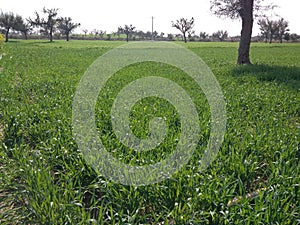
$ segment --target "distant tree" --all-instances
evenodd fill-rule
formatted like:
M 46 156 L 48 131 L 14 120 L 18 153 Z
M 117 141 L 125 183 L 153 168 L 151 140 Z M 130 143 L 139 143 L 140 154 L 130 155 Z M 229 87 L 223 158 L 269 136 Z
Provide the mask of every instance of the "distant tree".
M 148 31 L 147 31 L 145 35 L 147 39 L 148 38 L 150 41 L 152 37 L 152 32 Z
M 226 31 L 220 30 L 212 34 L 213 37 L 219 39 L 219 41 L 223 42 L 227 37 L 228 39 L 228 32 Z
M 300 37 L 300 35 L 296 34 L 297 33 L 293 33 L 290 35 L 290 39 L 293 41 L 297 41 Z
M 59 21 L 59 18 L 57 18 L 58 11 L 59 10 L 55 8 L 51 9 L 47 9 L 44 7 L 42 11 L 43 14 L 45 14 L 45 18 L 41 18 L 37 11 L 35 13 L 35 18 L 33 19 L 29 18 L 29 22 L 30 22 L 32 26 L 39 27 L 41 28 L 41 32 L 46 34 L 49 35 L 50 42 L 54 41 L 53 40 L 53 34 Z
M 238 53 L 238 57 L 237 64 L 251 64 L 250 57 L 249 58 L 250 52 L 250 48 L 254 18 L 256 12 L 260 13 L 261 12 L 269 9 L 274 7 L 272 6 L 263 6 L 262 3 L 263 0 L 211 0 L 211 11 L 218 16 L 223 17 L 228 17 L 232 19 L 236 19 L 241 18 L 242 22 L 241 38 L 240 41 Z
M 196 35 L 195 36 L 195 31 L 194 30 L 190 30 L 189 32 L 188 30 L 188 37 L 189 41 L 195 41 Z
M 66 41 L 69 41 L 69 37 L 70 35 L 76 28 L 80 26 L 80 23 L 74 23 L 72 22 L 72 18 L 68 17 L 62 17 L 60 18 L 59 18 L 57 27 L 62 34 L 65 35 L 66 35 Z
M 23 21 L 22 17 L 18 15 L 14 15 L 14 13 L 10 12 L 9 13 L 5 13 L 1 12 L 0 17 L 0 27 L 4 29 L 5 31 L 5 42 L 8 42 L 8 36 L 11 29 L 18 30 L 23 22 Z
M 23 35 L 26 41 L 28 38 L 28 33 L 32 31 L 33 29 L 32 25 L 28 22 L 24 22 L 20 25 L 19 30 Z
M 118 29 L 116 33 L 119 39 L 121 37 L 119 36 L 123 33 L 123 29 L 120 25 L 120 27 L 118 27 Z
M 270 45 L 273 41 L 273 39 L 278 39 L 282 44 L 285 34 L 289 31 L 288 26 L 288 22 L 286 21 L 282 18 L 277 21 L 275 20 L 271 20 L 267 18 L 263 18 L 258 21 L 258 24 L 262 35 L 265 39 L 266 43 L 267 42 L 269 41 Z
M 194 26 L 194 20 L 193 16 L 190 20 L 183 18 L 180 19 L 175 22 L 172 21 L 172 27 L 174 27 L 179 30 L 180 30 L 183 36 L 184 41 L 186 44 L 187 40 L 186 34 L 192 30 Z
M 156 32 L 155 30 L 152 34 L 152 36 L 153 40 L 157 38 L 158 37 L 159 37 L 157 30 Z
M 82 31 L 84 32 L 84 35 L 85 37 L 88 32 L 88 29 L 83 29 Z
M 282 43 L 284 38 L 287 32 L 288 33 L 290 31 L 288 27 L 288 22 L 286 21 L 282 18 L 277 21 L 278 31 L 277 36 L 280 42 L 281 43 Z
M 174 35 L 170 33 L 167 35 L 167 39 L 171 41 L 175 40 L 174 39 Z
M 98 33 L 101 39 L 103 39 L 105 34 L 106 34 L 106 31 L 101 30 L 100 29 Z
M 284 40 L 289 41 L 290 39 L 290 35 L 291 37 L 290 33 L 286 32 L 284 35 Z
M 205 32 L 200 32 L 200 36 L 199 34 L 200 39 L 205 40 L 209 38 L 209 34 Z
M 259 19 L 258 22 L 259 28 L 261 32 L 261 34 L 265 41 L 267 43 L 269 39 L 270 34 L 270 30 L 269 23 L 267 19 Z
M 95 37 L 96 38 L 98 36 L 99 32 L 99 30 L 95 29 L 94 28 L 91 32 L 91 35 L 92 33 Z
M 123 27 L 119 27 L 118 30 L 119 30 L 123 33 L 126 34 L 126 40 L 128 43 L 129 39 L 129 36 L 134 32 L 135 28 L 134 26 L 130 25 L 126 25 Z

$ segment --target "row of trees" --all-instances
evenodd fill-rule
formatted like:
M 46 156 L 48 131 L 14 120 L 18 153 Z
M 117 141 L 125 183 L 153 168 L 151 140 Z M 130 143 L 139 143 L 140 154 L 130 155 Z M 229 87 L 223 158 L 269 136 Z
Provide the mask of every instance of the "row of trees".
M 258 21 L 258 25 L 260 26 L 260 31 L 266 42 L 272 43 L 273 40 L 276 39 L 280 41 L 281 44 L 283 41 L 283 39 L 288 40 L 286 41 L 290 40 L 289 28 L 288 27 L 288 22 L 286 21 L 282 18 L 278 20 L 271 20 L 267 18 L 263 18 Z
M 29 33 L 35 28 L 39 29 L 39 32 L 48 36 L 51 42 L 53 41 L 53 33 L 57 30 L 66 36 L 66 40 L 69 41 L 69 37 L 70 33 L 80 25 L 80 23 L 74 23 L 70 17 L 58 17 L 58 9 L 49 9 L 43 8 L 42 15 L 35 11 L 35 17 L 33 18 L 24 19 L 19 15 L 11 12 L 5 13 L 1 12 L 0 17 L 0 28 L 4 29 L 6 42 L 8 42 L 8 37 L 10 30 L 20 31 L 24 36 L 26 40 Z
M 220 17 L 225 17 L 233 19 L 241 19 L 242 25 L 240 42 L 238 52 L 237 64 L 251 64 L 250 57 L 249 57 L 253 26 L 255 18 L 262 18 L 263 12 L 274 8 L 274 5 L 264 5 L 262 0 L 211 0 L 211 11 L 216 15 Z M 66 18 L 57 18 L 57 9 L 51 9 L 49 10 L 44 8 L 42 13 L 46 14 L 46 18 L 41 18 L 37 11 L 35 14 L 36 18 L 26 20 L 29 22 L 28 26 L 40 27 L 42 32 L 48 33 L 50 37 L 50 41 L 52 41 L 52 36 L 55 28 L 60 28 L 65 30 L 65 34 L 68 40 L 68 34 L 79 25 L 71 22 L 71 17 L 69 21 L 64 23 L 65 26 L 60 26 L 61 22 Z M 191 33 L 194 25 L 194 18 L 189 20 L 182 18 L 172 23 L 172 26 L 181 31 L 184 41 L 187 41 L 187 34 Z M 6 29 L 6 39 L 8 39 L 8 33 L 10 28 L 22 31 L 18 26 L 17 20 L 20 20 L 20 16 L 11 14 L 8 17 L 13 16 L 7 20 L 7 16 L 1 13 L 0 25 Z M 282 38 L 281 31 L 275 26 L 268 26 L 270 25 L 269 21 L 265 21 L 267 27 L 265 36 L 272 40 L 275 34 L 278 34 Z M 131 25 L 119 28 L 126 34 L 127 42 L 130 35 L 134 30 L 136 28 Z M 262 27 L 265 25 L 263 19 L 259 23 Z M 70 29 L 66 29 L 67 26 Z

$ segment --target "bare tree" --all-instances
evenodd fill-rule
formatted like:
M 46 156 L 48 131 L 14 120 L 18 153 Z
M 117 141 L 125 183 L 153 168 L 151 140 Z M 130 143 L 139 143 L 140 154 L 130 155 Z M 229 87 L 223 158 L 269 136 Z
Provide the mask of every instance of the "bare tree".
M 212 34 L 213 37 L 218 39 L 218 40 L 222 42 L 227 38 L 228 38 L 228 32 L 226 31 L 220 30 Z
M 172 21 L 172 27 L 174 27 L 179 30 L 180 30 L 183 36 L 184 42 L 186 43 L 187 41 L 186 34 L 191 31 L 192 31 L 192 30 L 194 26 L 194 20 L 193 16 L 190 20 L 183 18 L 180 19 L 175 22 Z
M 269 40 L 270 45 L 273 41 L 273 39 L 278 39 L 282 44 L 285 34 L 289 31 L 288 26 L 288 22 L 286 21 L 282 18 L 277 21 L 275 20 L 271 20 L 267 18 L 263 18 L 258 21 L 258 25 L 260 26 L 261 33 L 264 37 L 266 42 L 268 42 Z
M 66 41 L 69 41 L 69 37 L 70 35 L 73 31 L 74 30 L 81 25 L 79 24 L 81 23 L 73 23 L 71 18 L 69 17 L 63 17 L 65 18 L 60 18 L 58 23 L 58 28 L 62 34 L 66 35 Z
M 41 32 L 46 34 L 49 35 L 50 42 L 54 41 L 53 40 L 53 34 L 59 21 L 59 20 L 57 17 L 58 12 L 57 14 L 58 9 L 55 8 L 51 9 L 47 9 L 44 7 L 42 11 L 43 14 L 45 14 L 45 18 L 41 18 L 40 16 L 36 11 L 35 14 L 35 19 L 33 19 L 29 18 L 29 22 L 34 26 L 37 27 L 41 27 Z
M 199 36 L 200 38 L 200 39 L 204 40 L 208 39 L 209 35 L 208 33 L 204 32 L 200 32 Z
M 84 35 L 85 37 L 88 32 L 88 29 L 83 29 L 82 31 L 84 32 Z
M 100 29 L 98 33 L 101 39 L 103 39 L 105 34 L 106 34 L 106 31 L 101 30 Z
M 126 34 L 126 39 L 127 43 L 129 41 L 129 37 L 133 32 L 135 29 L 135 27 L 131 25 L 126 25 L 123 27 L 119 27 L 118 30 L 119 31 L 122 33 Z
M 24 36 L 25 40 L 29 39 L 28 38 L 28 33 L 32 31 L 33 29 L 32 25 L 28 22 L 24 22 L 20 25 L 19 30 Z
M 238 52 L 238 57 L 237 64 L 251 64 L 250 57 L 249 58 L 250 51 L 250 47 L 252 34 L 252 30 L 254 21 L 255 12 L 261 13 L 261 11 L 269 9 L 275 6 L 263 6 L 262 3 L 263 0 L 211 0 L 211 9 L 213 13 L 221 17 L 228 17 L 232 19 L 237 19 L 241 17 L 242 23 L 241 37 Z

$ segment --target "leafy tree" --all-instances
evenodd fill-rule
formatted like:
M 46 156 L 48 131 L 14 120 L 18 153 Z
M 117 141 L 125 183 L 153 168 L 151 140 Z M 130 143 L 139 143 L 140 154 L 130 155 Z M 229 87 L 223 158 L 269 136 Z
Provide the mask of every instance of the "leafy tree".
M 0 17 L 0 27 L 1 27 L 5 29 L 5 42 L 8 42 L 8 38 L 9 32 L 11 29 L 18 30 L 23 22 L 23 21 L 22 17 L 18 15 L 14 15 L 14 13 L 10 12 L 9 13 L 5 13 L 1 12 Z
M 69 41 L 69 37 L 73 30 L 74 30 L 81 25 L 79 24 L 81 23 L 73 23 L 71 18 L 69 17 L 63 17 L 65 18 L 60 18 L 58 21 L 58 26 L 57 26 L 61 33 L 65 35 L 66 35 L 66 41 Z
M 42 11 L 43 14 L 45 14 L 45 18 L 41 18 L 37 11 L 36 13 L 35 11 L 35 19 L 33 19 L 29 18 L 29 22 L 32 23 L 30 24 L 36 27 L 41 27 L 41 32 L 46 34 L 49 35 L 50 42 L 54 41 L 53 40 L 53 34 L 60 19 L 58 17 L 57 19 L 58 9 L 55 8 L 51 9 L 47 9 L 44 7 Z
M 174 27 L 179 30 L 180 30 L 183 36 L 184 42 L 186 43 L 187 41 L 186 34 L 191 31 L 192 31 L 192 30 L 194 26 L 194 19 L 193 16 L 190 20 L 183 18 L 182 18 L 178 20 L 176 20 L 175 24 L 172 20 L 172 27 Z
M 122 33 L 126 34 L 126 40 L 128 43 L 129 39 L 129 36 L 134 32 L 135 28 L 134 26 L 130 25 L 126 25 L 123 27 L 119 27 L 118 30 L 119 31 Z
M 274 6 L 263 6 L 262 3 L 263 0 L 211 0 L 211 11 L 218 16 L 223 17 L 228 17 L 232 19 L 237 19 L 241 17 L 242 23 L 241 37 L 238 52 L 238 57 L 237 64 L 251 64 L 250 58 L 249 56 L 250 52 L 250 48 L 254 18 L 256 12 L 260 13 L 261 11 L 269 9 Z
M 288 28 L 288 22 L 286 21 L 282 18 L 281 19 L 277 21 L 278 31 L 278 38 L 280 42 L 281 43 L 282 43 L 285 36 L 288 32 L 289 31 L 291 31 Z
M 223 42 L 227 37 L 228 39 L 228 32 L 226 31 L 220 30 L 212 34 L 213 37 L 219 39 L 219 41 Z

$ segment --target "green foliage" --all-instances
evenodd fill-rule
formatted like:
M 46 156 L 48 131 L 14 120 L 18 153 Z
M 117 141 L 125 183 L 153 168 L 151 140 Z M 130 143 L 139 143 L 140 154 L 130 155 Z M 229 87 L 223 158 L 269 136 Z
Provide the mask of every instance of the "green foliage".
M 148 128 L 148 120 L 155 116 L 165 115 L 169 125 L 169 132 L 166 140 L 160 148 L 145 154 L 136 154 L 123 147 L 113 135 L 109 117 L 110 107 L 117 93 L 125 85 L 138 78 L 149 75 L 166 77 L 180 84 L 192 98 L 198 108 L 201 130 L 199 146 L 188 164 L 171 178 L 158 184 L 135 188 L 114 183 L 103 177 L 86 164 L 78 149 L 72 134 L 72 101 L 79 80 L 91 63 L 98 57 L 121 43 L 117 42 L 74 41 L 70 42 L 57 41 L 53 43 L 36 41 L 10 42 L 4 46 L 6 54 L 0 64 L 3 69 L 0 73 L 0 217 L 0 224 L 183 224 L 299 224 L 300 210 L 299 200 L 300 118 L 300 79 L 299 44 L 266 46 L 262 44 L 252 44 L 253 66 L 236 66 L 235 59 L 236 43 L 189 43 L 185 46 L 201 57 L 213 71 L 221 85 L 226 99 L 228 124 L 225 139 L 217 158 L 206 171 L 198 172 L 198 162 L 206 146 L 209 134 L 209 106 L 200 88 L 183 72 L 172 66 L 153 62 L 146 62 L 129 66 L 117 72 L 108 82 L 99 94 L 96 120 L 101 139 L 110 150 L 111 154 L 125 162 L 140 165 L 156 162 L 168 156 L 172 150 L 176 137 L 181 132 L 178 128 L 180 121 L 175 110 L 168 102 L 154 98 L 148 98 L 139 102 L 133 107 L 131 124 L 134 133 L 140 137 L 146 137 Z M 247 194 L 260 190 L 258 195 L 252 198 L 247 198 Z M 226 204 L 236 198 L 241 199 L 233 206 Z

